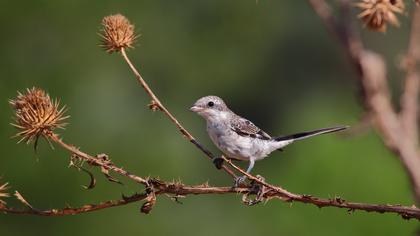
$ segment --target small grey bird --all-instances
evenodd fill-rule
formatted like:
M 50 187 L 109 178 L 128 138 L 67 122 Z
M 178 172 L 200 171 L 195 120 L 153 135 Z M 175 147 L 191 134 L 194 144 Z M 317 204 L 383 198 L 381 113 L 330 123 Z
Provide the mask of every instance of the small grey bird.
M 216 96 L 208 96 L 198 99 L 190 109 L 204 118 L 207 122 L 207 131 L 214 144 L 225 154 L 227 158 L 250 162 L 246 173 L 250 173 L 256 161 L 263 159 L 275 150 L 279 150 L 295 141 L 322 134 L 340 131 L 349 127 L 345 126 L 340 126 L 320 129 L 289 135 L 276 137 L 272 137 L 263 131 L 248 120 L 237 115 L 228 108 L 222 99 Z M 242 176 L 236 180 L 236 184 L 243 182 L 247 176 Z M 219 168 L 221 164 L 219 161 Z

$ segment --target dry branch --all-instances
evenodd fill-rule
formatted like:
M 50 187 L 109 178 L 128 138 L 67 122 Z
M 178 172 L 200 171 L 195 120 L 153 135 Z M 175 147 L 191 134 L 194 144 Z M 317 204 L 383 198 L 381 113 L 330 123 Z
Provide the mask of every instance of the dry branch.
M 381 204 L 372 204 L 348 202 L 340 197 L 336 197 L 331 199 L 324 199 L 306 195 L 294 194 L 280 188 L 265 183 L 269 188 L 264 190 L 260 188 L 256 188 L 256 185 L 247 187 L 233 188 L 235 187 L 211 187 L 206 185 L 188 186 L 181 183 L 167 183 L 151 178 L 150 182 L 156 190 L 153 194 L 160 195 L 165 195 L 169 194 L 175 197 L 191 195 L 216 194 L 235 194 L 240 193 L 246 196 L 250 194 L 255 194 L 260 196 L 260 201 L 264 200 L 277 199 L 289 202 L 299 202 L 311 204 L 320 208 L 329 207 L 343 208 L 351 212 L 358 210 L 362 210 L 367 212 L 388 213 L 395 213 L 406 219 L 415 219 L 420 220 L 420 210 L 414 206 L 410 207 L 397 205 Z M 15 214 L 46 216 L 60 216 L 80 214 L 125 205 L 130 203 L 142 201 L 147 199 L 148 194 L 134 194 L 133 196 L 127 197 L 117 200 L 113 200 L 95 204 L 89 204 L 76 208 L 68 207 L 61 209 L 40 210 L 33 208 L 17 209 L 0 204 L 0 212 Z M 249 176 L 249 177 L 258 179 L 255 177 Z
M 253 186 L 237 188 L 229 187 L 211 187 L 206 185 L 188 186 L 181 183 L 167 183 L 151 178 L 150 182 L 156 189 L 154 194 L 159 195 L 165 195 L 169 194 L 175 197 L 191 195 L 216 194 L 236 194 L 241 193 L 247 196 L 250 194 L 260 194 L 261 200 L 279 199 L 288 202 L 299 202 L 311 204 L 320 208 L 327 207 L 334 207 L 347 209 L 350 213 L 359 210 L 368 212 L 387 213 L 395 213 L 406 219 L 415 219 L 420 220 L 420 210 L 414 206 L 411 207 L 398 205 L 380 204 L 372 204 L 348 202 L 340 197 L 336 197 L 331 199 L 324 199 L 306 195 L 294 194 L 278 187 L 273 186 L 262 181 L 261 183 L 270 187 L 264 190 Z M 37 215 L 42 216 L 56 216 L 73 215 L 91 212 L 124 205 L 131 203 L 147 200 L 148 194 L 135 194 L 132 196 L 123 198 L 118 200 L 113 200 L 95 204 L 89 204 L 76 208 L 68 207 L 61 209 L 40 210 L 33 208 L 17 209 L 0 204 L 0 212 L 12 214 Z M 249 178 L 259 179 L 250 175 Z M 257 188 L 259 192 L 255 192 Z
M 146 179 L 133 174 L 127 171 L 122 168 L 115 166 L 109 159 L 105 158 L 101 158 L 101 156 L 100 155 L 96 157 L 93 156 L 83 152 L 79 150 L 79 149 L 72 145 L 70 145 L 62 141 L 58 136 L 54 134 L 50 134 L 49 136 L 51 140 L 55 142 L 61 146 L 65 149 L 69 151 L 73 154 L 85 161 L 89 164 L 95 166 L 99 166 L 104 169 L 110 171 L 112 171 L 118 174 L 126 177 L 138 183 L 143 184 L 147 186 L 148 184 L 147 180 Z

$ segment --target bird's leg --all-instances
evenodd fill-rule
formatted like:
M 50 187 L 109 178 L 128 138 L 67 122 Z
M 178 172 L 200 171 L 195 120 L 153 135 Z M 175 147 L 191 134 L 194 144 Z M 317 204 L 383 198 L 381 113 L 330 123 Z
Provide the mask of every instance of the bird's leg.
M 235 179 L 235 181 L 234 186 L 237 187 L 244 183 L 247 177 L 246 175 L 239 177 Z M 250 158 L 249 164 L 248 168 L 246 172 L 247 173 L 249 174 L 253 168 L 255 163 L 255 160 L 252 158 Z

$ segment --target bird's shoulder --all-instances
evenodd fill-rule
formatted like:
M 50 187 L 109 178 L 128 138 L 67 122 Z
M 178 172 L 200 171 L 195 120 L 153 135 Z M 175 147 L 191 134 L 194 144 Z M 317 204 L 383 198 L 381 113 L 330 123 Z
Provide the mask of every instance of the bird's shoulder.
M 272 137 L 266 133 L 250 121 L 246 119 L 236 115 L 232 120 L 231 118 L 230 126 L 231 130 L 232 130 L 241 136 L 247 136 L 264 140 L 268 140 Z

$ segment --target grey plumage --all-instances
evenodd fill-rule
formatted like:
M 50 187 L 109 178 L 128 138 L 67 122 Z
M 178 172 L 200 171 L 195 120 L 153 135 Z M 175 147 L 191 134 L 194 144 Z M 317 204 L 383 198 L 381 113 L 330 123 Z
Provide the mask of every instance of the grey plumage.
M 239 135 L 244 136 L 248 136 L 253 138 L 257 138 L 265 140 L 270 140 L 271 138 L 269 135 L 256 126 L 251 122 L 250 121 L 236 115 L 233 115 L 230 126 L 233 131 L 234 131 Z
M 280 149 L 298 140 L 318 135 L 344 130 L 348 126 L 340 126 L 320 129 L 284 136 L 272 137 L 248 120 L 237 115 L 228 108 L 222 99 L 216 96 L 206 96 L 196 101 L 190 110 L 202 116 L 207 122 L 207 131 L 211 139 L 214 143 L 228 158 L 247 161 L 250 162 L 247 170 L 248 174 L 252 169 L 256 160 L 263 159 L 275 150 Z M 241 180 L 245 179 L 243 176 Z

